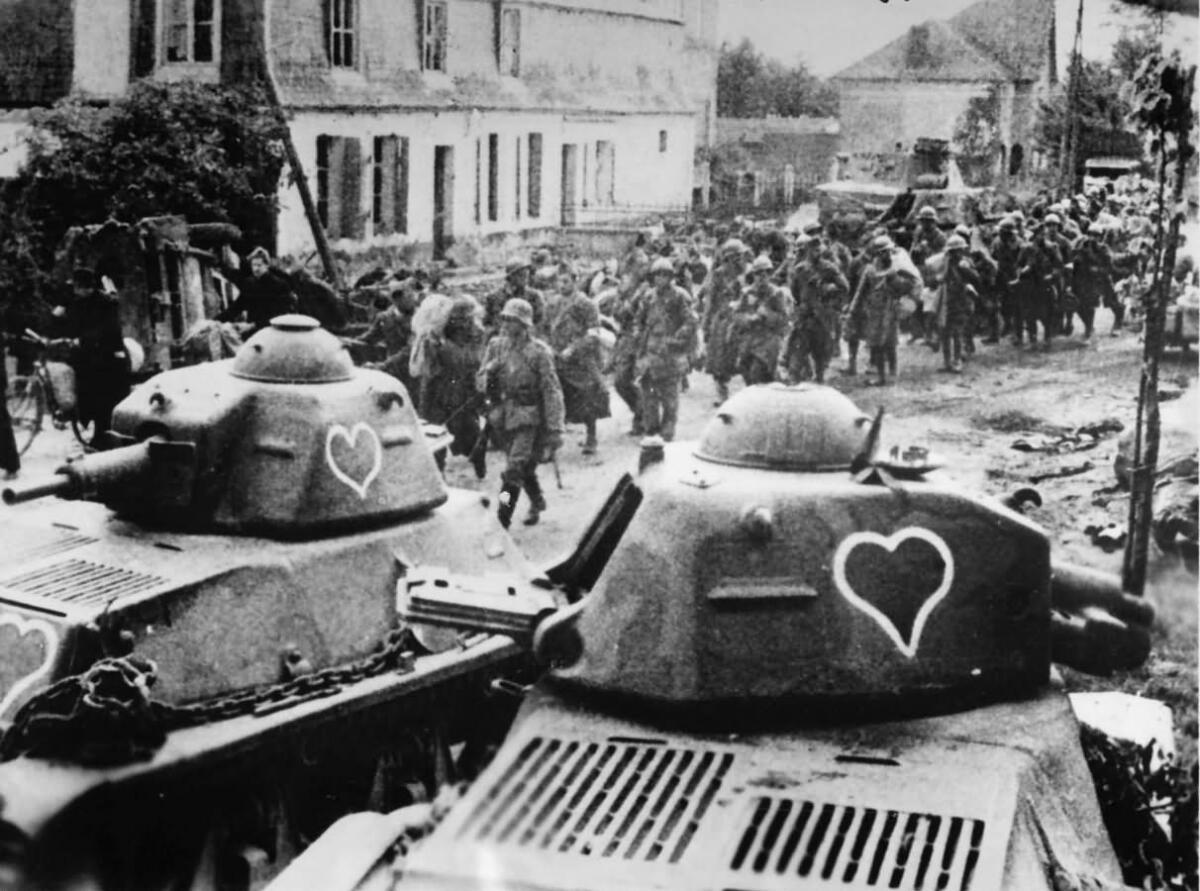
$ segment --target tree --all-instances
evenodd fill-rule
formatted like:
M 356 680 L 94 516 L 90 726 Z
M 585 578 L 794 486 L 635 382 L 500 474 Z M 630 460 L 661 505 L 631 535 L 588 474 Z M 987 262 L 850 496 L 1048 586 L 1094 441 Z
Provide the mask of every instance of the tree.
M 1141 155 L 1140 139 L 1126 127 L 1131 108 L 1122 91 L 1124 82 L 1119 72 L 1108 64 L 1085 59 L 1079 67 L 1080 80 L 1077 89 L 1077 100 L 1073 109 L 1069 109 L 1066 92 L 1061 92 L 1041 103 L 1035 132 L 1037 144 L 1054 167 L 1061 163 L 1061 152 L 1066 143 L 1062 136 L 1069 125 L 1071 112 L 1078 116 L 1079 127 L 1077 164 L 1081 167 L 1087 157 L 1097 155 Z
M 837 113 L 837 91 L 811 73 L 802 62 L 790 67 L 777 60 L 766 60 L 747 38 L 735 47 L 722 46 L 718 67 L 717 94 L 718 115 L 724 117 L 753 118 L 774 115 L 796 117 L 803 115 L 831 116 Z
M 256 86 L 222 87 L 189 83 L 138 82 L 126 97 L 106 106 L 73 96 L 34 116 L 28 163 L 4 191 L 0 225 L 4 246 L 0 253 L 0 281 L 8 293 L 41 294 L 55 249 L 69 227 L 103 222 L 110 218 L 129 223 L 152 215 L 181 214 L 191 222 L 229 222 L 241 228 L 249 242 L 272 242 L 279 181 L 283 166 L 280 125 Z

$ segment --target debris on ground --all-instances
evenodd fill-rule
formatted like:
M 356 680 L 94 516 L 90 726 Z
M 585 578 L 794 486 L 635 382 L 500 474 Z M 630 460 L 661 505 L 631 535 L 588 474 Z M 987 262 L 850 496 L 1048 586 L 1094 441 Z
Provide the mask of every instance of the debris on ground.
M 1060 454 L 1086 450 L 1094 448 L 1107 436 L 1121 432 L 1124 428 L 1123 424 L 1113 419 L 1106 419 L 1098 422 L 1086 424 L 1072 430 L 1052 434 L 1040 433 L 1029 433 L 1014 441 L 1011 446 L 1014 450 L 1026 452 L 1042 452 Z
M 1114 523 L 1094 524 L 1086 526 L 1084 532 L 1092 542 L 1106 552 L 1113 552 L 1123 547 L 1126 539 L 1126 529 Z
M 1094 464 L 1088 460 L 1080 464 L 1064 466 L 1055 470 L 1040 474 L 1030 475 L 1029 479 L 1033 484 L 1038 484 L 1046 480 L 1074 476 L 1082 474 L 1094 469 Z

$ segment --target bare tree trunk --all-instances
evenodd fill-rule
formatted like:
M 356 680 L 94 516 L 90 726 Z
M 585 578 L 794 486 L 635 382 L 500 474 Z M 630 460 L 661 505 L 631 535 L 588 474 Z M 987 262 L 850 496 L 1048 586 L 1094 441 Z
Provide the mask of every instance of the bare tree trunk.
M 1190 115 L 1182 114 L 1176 133 L 1176 167 L 1170 206 L 1166 205 L 1166 127 L 1160 135 L 1159 214 L 1155 272 L 1146 313 L 1143 358 L 1131 482 L 1130 524 L 1124 563 L 1124 587 L 1131 593 L 1141 597 L 1145 589 L 1149 549 L 1154 519 L 1154 496 L 1161 432 L 1158 390 L 1159 368 L 1165 340 L 1166 307 L 1170 301 L 1181 219 L 1177 209 L 1183 201 L 1186 176 L 1186 160 L 1190 155 Z M 1163 217 L 1170 213 L 1167 231 L 1163 231 Z

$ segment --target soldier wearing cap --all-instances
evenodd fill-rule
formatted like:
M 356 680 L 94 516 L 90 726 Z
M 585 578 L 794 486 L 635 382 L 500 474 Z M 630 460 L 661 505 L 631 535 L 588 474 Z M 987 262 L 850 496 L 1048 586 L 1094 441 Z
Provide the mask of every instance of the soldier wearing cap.
M 731 239 L 721 246 L 717 263 L 700 291 L 700 297 L 703 308 L 703 330 L 705 345 L 705 368 L 715 381 L 718 405 L 729 397 L 728 383 L 736 371 L 736 344 L 732 338 L 733 308 L 740 297 L 746 267 L 744 259 L 745 246 L 739 239 Z
M 637 345 L 636 373 L 640 389 L 641 420 L 645 435 L 659 435 L 669 441 L 673 438 L 677 421 L 679 396 L 682 379 L 688 370 L 690 353 L 697 333 L 698 323 L 689 294 L 674 284 L 674 267 L 670 260 L 659 257 L 651 266 L 652 287 L 640 299 L 635 327 Z
M 751 265 L 749 273 L 751 284 L 744 289 L 734 311 L 734 326 L 737 342 L 737 370 L 747 385 L 769 383 L 776 380 L 776 370 L 792 311 L 792 298 L 788 291 L 772 282 L 774 266 L 770 258 L 764 254 L 757 257 Z
M 968 329 L 973 319 L 975 304 L 979 294 L 980 278 L 967 256 L 968 242 L 957 233 L 946 241 L 946 270 L 940 287 L 938 315 L 943 359 L 942 371 L 961 374 L 965 339 L 969 336 Z
M 78 417 L 84 422 L 93 424 L 93 442 L 100 447 L 105 445 L 113 408 L 130 393 L 130 364 L 120 324 L 119 303 L 116 292 L 102 287 L 94 271 L 86 267 L 76 267 L 72 277 L 74 298 L 65 311 L 66 334 L 76 342 L 69 361 L 75 372 Z
M 508 301 L 514 299 L 521 299 L 530 304 L 533 314 L 533 329 L 540 335 L 544 334 L 543 327 L 545 323 L 545 298 L 543 294 L 529 285 L 532 266 L 528 259 L 521 257 L 514 257 L 507 262 L 505 269 L 505 282 L 503 286 L 486 297 L 484 303 L 484 326 L 490 336 L 494 336 L 500 329 L 500 316 Z
M 1037 322 L 1042 322 L 1044 348 L 1048 350 L 1056 329 L 1061 325 L 1058 303 L 1065 262 L 1056 237 L 1051 231 L 1055 223 L 1054 215 L 1050 213 L 1041 228 L 1023 248 L 1018 259 L 1018 273 L 1021 313 L 1031 350 L 1037 346 Z
M 610 417 L 609 395 L 604 380 L 600 342 L 594 333 L 601 325 L 600 313 L 595 303 L 577 288 L 577 273 L 567 265 L 558 272 L 558 300 L 551 327 L 550 344 L 556 354 L 556 368 L 563 391 L 567 423 L 584 425 L 586 433 L 583 454 L 595 454 L 597 448 L 596 421 Z
M 824 250 L 819 240 L 803 235 L 796 242 L 800 257 L 791 274 L 789 284 L 794 303 L 793 323 L 783 361 L 792 382 L 811 380 L 822 383 L 828 365 L 838 346 L 838 320 L 849 293 L 849 285 L 838 265 Z
M 894 355 L 898 337 L 898 304 L 901 297 L 912 292 L 921 283 L 911 273 L 894 268 L 892 255 L 896 248 L 889 236 L 879 235 L 874 238 L 870 246 L 873 261 L 864 270 L 847 312 L 850 317 L 861 313 L 862 323 L 860 334 L 869 347 L 871 364 L 876 372 L 876 379 L 867 383 L 872 386 L 885 385 L 889 359 Z
M 247 255 L 248 271 L 240 269 L 231 261 L 237 258 L 231 251 L 226 263 L 226 273 L 239 290 L 238 298 L 215 318 L 221 322 L 234 322 L 244 315 L 252 334 L 268 326 L 272 318 L 297 311 L 297 301 L 290 281 L 286 275 L 270 265 L 270 258 L 265 248 L 257 247 Z
M 996 263 L 996 289 L 1002 326 L 1000 336 L 1011 335 L 1014 344 L 1019 345 L 1023 342 L 1023 326 L 1019 298 L 1019 271 L 1018 260 L 1026 243 L 1020 235 L 1016 218 L 1010 215 L 1001 219 L 996 236 L 992 243 L 991 253 Z
M 936 209 L 926 204 L 918 212 L 916 218 L 916 225 L 912 238 L 910 253 L 914 262 L 919 267 L 927 260 L 945 249 L 946 237 L 938 227 L 938 219 Z
M 534 335 L 534 317 L 532 305 L 522 298 L 511 298 L 496 315 L 501 329 L 489 344 L 476 379 L 476 386 L 489 398 L 489 428 L 500 440 L 506 452 L 507 464 L 503 472 L 498 517 L 502 526 L 507 529 L 522 489 L 529 496 L 530 506 L 525 525 L 535 525 L 547 505 L 536 472 L 538 463 L 550 457 L 561 447 L 564 427 L 564 407 L 561 387 L 556 373 L 553 350 Z

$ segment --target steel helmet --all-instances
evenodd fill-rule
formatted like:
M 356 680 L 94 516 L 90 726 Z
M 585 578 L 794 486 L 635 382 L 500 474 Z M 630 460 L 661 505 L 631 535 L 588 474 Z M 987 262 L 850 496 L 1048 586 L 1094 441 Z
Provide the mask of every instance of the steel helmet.
M 735 255 L 741 255 L 746 249 L 745 244 L 739 239 L 734 238 L 728 240 L 722 245 L 721 252 L 724 256 Z
M 514 257 L 509 260 L 505 267 L 505 272 L 506 276 L 510 276 L 522 270 L 532 268 L 532 264 L 528 259 L 521 257 Z
M 921 220 L 928 219 L 937 220 L 937 211 L 931 206 L 927 205 L 918 210 L 917 219 Z
M 967 249 L 968 245 L 967 241 L 959 235 L 955 234 L 950 237 L 946 243 L 946 251 L 963 250 Z
M 1016 219 L 1010 216 L 1007 216 L 999 221 L 999 228 L 1002 230 L 1015 230 L 1017 227 L 1017 223 Z
M 1046 225 L 1061 225 L 1062 222 L 1060 217 L 1054 213 L 1049 213 L 1044 217 L 1043 222 Z
M 660 257 L 652 263 L 650 271 L 652 276 L 663 272 L 674 275 L 675 269 L 671 260 L 665 257 Z
M 532 305 L 527 301 L 521 298 L 510 298 L 505 304 L 500 314 L 500 319 L 509 319 L 520 322 L 527 327 L 532 327 L 534 322 Z
M 750 269 L 752 273 L 766 272 L 773 271 L 774 266 L 769 257 L 765 255 L 759 255 L 753 262 Z
M 965 224 L 960 224 L 955 227 L 955 233 L 965 239 L 969 240 L 972 234 L 969 226 Z
M 873 239 L 871 243 L 871 251 L 875 253 L 885 251 L 889 251 L 895 247 L 894 243 L 890 237 L 885 235 L 880 235 Z

